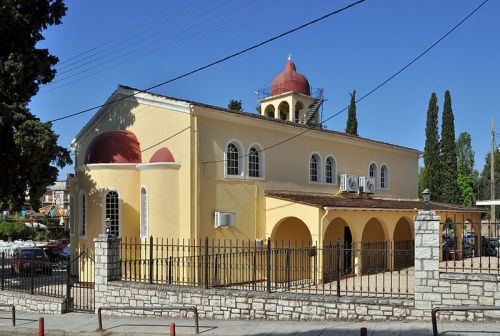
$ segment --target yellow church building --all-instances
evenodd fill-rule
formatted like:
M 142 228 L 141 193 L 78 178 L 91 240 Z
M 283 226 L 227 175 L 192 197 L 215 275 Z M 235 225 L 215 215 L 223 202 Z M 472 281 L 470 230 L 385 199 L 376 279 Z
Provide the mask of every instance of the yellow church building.
M 120 86 L 70 143 L 75 155 L 75 177 L 70 180 L 72 197 L 70 233 L 72 248 L 93 247 L 93 239 L 104 233 L 135 239 L 160 238 L 242 240 L 253 242 L 265 241 L 269 238 L 278 245 L 297 244 L 321 247 L 337 243 L 352 244 L 411 241 L 414 236 L 414 216 L 425 207 L 418 194 L 418 170 L 419 150 L 373 140 L 321 127 L 319 108 L 323 101 L 322 90 L 312 90 L 306 77 L 295 70 L 295 64 L 289 59 L 284 71 L 274 78 L 270 94 L 260 99 L 261 114 L 249 113 L 161 95 L 124 86 Z M 430 206 L 442 219 L 458 217 L 474 222 L 480 222 L 480 209 L 432 202 Z

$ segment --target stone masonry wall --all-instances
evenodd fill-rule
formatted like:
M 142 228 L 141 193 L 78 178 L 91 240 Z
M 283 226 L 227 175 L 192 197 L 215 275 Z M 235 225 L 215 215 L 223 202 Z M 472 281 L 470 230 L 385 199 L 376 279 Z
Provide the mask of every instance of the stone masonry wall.
M 435 211 L 421 211 L 415 219 L 415 309 L 412 313 L 414 317 L 419 317 L 424 320 L 430 320 L 432 309 L 436 307 L 459 306 L 500 306 L 500 294 L 498 290 L 499 275 L 440 272 L 440 245 L 439 241 L 440 231 L 440 217 L 435 215 Z M 490 319 L 500 319 L 500 312 L 486 311 L 451 312 L 441 311 L 438 316 L 440 320 L 450 320 L 454 321 L 467 320 L 480 321 Z
M 143 306 L 174 305 L 197 306 L 200 319 L 310 320 L 415 320 L 430 321 L 433 307 L 456 306 L 483 306 L 487 305 L 500 306 L 499 275 L 455 273 L 441 273 L 439 269 L 440 246 L 439 241 L 439 226 L 440 218 L 432 211 L 421 211 L 415 218 L 415 299 L 404 299 L 341 297 L 322 295 L 254 292 L 241 290 L 213 289 L 146 284 L 120 281 L 119 254 L 119 239 L 109 235 L 101 235 L 95 239 L 95 302 L 96 309 L 103 306 Z M 16 310 L 44 313 L 64 313 L 66 300 L 14 292 L 0 291 L 1 303 L 16 304 Z M 447 312 L 441 311 L 438 316 L 440 320 L 470 320 L 479 321 L 495 319 L 500 320 L 500 313 L 492 311 Z M 126 316 L 130 315 L 188 317 L 193 313 L 169 311 L 139 311 L 102 311 L 103 314 Z
M 218 289 L 202 289 L 190 287 L 182 287 L 115 281 L 101 287 L 104 291 L 96 303 L 96 307 L 107 306 L 196 306 L 200 318 L 208 319 L 279 320 L 364 320 L 368 321 L 389 320 L 402 320 L 410 318 L 414 305 L 411 299 L 406 300 L 396 299 L 340 297 L 320 295 L 271 293 L 272 294 L 249 291 Z M 152 315 L 178 317 L 190 316 L 188 312 L 118 311 L 102 311 L 103 314 L 119 316 L 142 315 Z
M 66 312 L 66 300 L 61 298 L 57 298 L 38 295 L 33 295 L 26 293 L 7 291 L 0 291 L 0 303 L 5 304 L 14 304 L 16 310 L 27 312 L 50 314 L 61 314 Z M 1 311 L 9 309 L 7 307 L 3 307 Z

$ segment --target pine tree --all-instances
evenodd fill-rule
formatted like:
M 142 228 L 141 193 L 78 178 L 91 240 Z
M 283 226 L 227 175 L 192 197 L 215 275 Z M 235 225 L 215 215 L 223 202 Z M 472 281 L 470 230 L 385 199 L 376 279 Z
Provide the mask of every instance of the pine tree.
M 358 134 L 357 130 L 358 126 L 356 115 L 356 101 L 355 97 L 356 93 L 355 89 L 351 95 L 350 93 L 351 97 L 350 104 L 348 110 L 348 116 L 347 125 L 345 131 L 347 133 L 355 135 L 359 135 Z
M 445 97 L 442 118 L 440 149 L 441 175 L 441 195 L 440 200 L 444 202 L 455 204 L 459 204 L 459 198 L 460 192 L 458 182 L 457 154 L 455 138 L 454 115 L 452 110 L 452 106 L 450 93 L 447 89 L 445 93 Z
M 439 109 L 437 105 L 437 97 L 435 93 L 432 93 L 429 101 L 429 105 L 427 113 L 426 130 L 426 137 L 423 158 L 424 159 L 425 173 L 422 180 L 422 188 L 431 190 L 431 200 L 438 200 L 440 193 L 440 185 L 439 146 L 438 121 L 438 113 Z
M 231 99 L 228 104 L 228 109 L 232 110 L 241 111 L 243 110 L 242 105 L 242 101 L 240 100 L 233 100 Z

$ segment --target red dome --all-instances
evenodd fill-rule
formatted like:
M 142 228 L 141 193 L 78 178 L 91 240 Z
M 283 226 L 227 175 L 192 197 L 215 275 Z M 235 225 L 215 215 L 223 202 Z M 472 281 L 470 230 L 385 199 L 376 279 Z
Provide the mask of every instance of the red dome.
M 92 141 L 87 149 L 85 157 L 85 164 L 106 163 L 142 163 L 142 161 L 140 145 L 134 133 L 127 130 L 116 130 L 97 135 Z
M 168 162 L 175 162 L 174 156 L 173 155 L 168 148 L 164 147 L 156 151 L 151 158 L 149 162 L 151 163 Z
M 295 65 L 292 61 L 288 61 L 286 65 L 283 73 L 277 75 L 273 81 L 272 86 L 271 94 L 272 96 L 281 94 L 287 92 L 291 91 L 303 94 L 310 95 L 310 86 L 308 81 L 305 76 L 296 71 Z

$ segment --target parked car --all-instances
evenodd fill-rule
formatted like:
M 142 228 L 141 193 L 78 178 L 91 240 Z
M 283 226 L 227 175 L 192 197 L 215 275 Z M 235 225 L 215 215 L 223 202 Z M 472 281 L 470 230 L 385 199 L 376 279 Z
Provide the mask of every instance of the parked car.
M 70 256 L 71 252 L 70 244 L 69 244 L 64 248 L 63 248 L 60 254 L 60 261 L 62 265 L 61 266 L 63 267 L 67 265 L 68 264 L 70 260 Z
M 14 249 L 12 258 L 11 263 L 11 271 L 13 275 L 16 274 L 20 275 L 25 274 L 30 274 L 33 269 L 33 273 L 52 275 L 52 264 L 50 260 L 42 248 L 38 247 L 23 247 Z
M 444 233 L 446 234 L 442 234 L 442 244 L 443 256 L 443 260 L 451 260 L 451 256 L 450 251 L 454 250 L 456 245 L 455 242 L 455 237 L 448 233 Z
M 482 236 L 481 239 L 481 255 L 484 256 L 497 256 L 498 254 L 498 249 L 497 251 L 498 243 L 498 239 L 496 239 L 496 243 L 495 244 L 495 240 L 490 240 L 490 238 Z
M 443 246 L 446 247 L 451 248 L 455 248 L 455 238 L 452 234 L 446 233 L 444 234 L 442 234 Z
M 474 256 L 474 245 L 465 241 L 462 244 L 462 248 L 463 258 L 473 258 Z
M 61 238 L 56 241 L 52 243 L 47 244 L 47 246 L 57 246 L 61 248 L 61 249 L 70 244 L 70 238 Z
M 44 246 L 41 246 L 41 247 L 47 255 L 48 256 L 50 261 L 55 264 L 59 262 L 60 260 L 60 254 L 62 250 L 62 248 L 58 246 L 53 246 L 48 245 Z
M 473 232 L 466 232 L 464 236 L 464 241 L 470 244 L 474 244 L 475 238 L 475 233 Z

